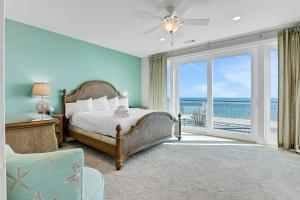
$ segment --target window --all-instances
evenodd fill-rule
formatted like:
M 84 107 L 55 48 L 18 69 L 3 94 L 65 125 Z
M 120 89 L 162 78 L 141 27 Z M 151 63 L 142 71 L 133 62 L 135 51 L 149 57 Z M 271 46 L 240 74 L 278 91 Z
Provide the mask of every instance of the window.
M 179 79 L 180 85 L 179 89 L 180 91 L 180 112 L 182 116 L 184 126 L 207 127 L 207 114 L 206 116 L 207 110 L 207 63 L 208 62 L 204 61 L 182 64 L 178 67 L 180 68 L 179 72 L 180 80 Z
M 171 109 L 175 114 L 180 113 L 182 117 L 183 130 L 204 133 L 211 135 L 251 141 L 262 141 L 266 140 L 268 131 L 272 141 L 277 138 L 278 76 L 278 57 L 275 42 L 267 43 L 252 44 L 244 48 L 238 47 L 234 50 L 229 48 L 218 50 L 212 50 L 189 56 L 178 57 L 171 60 L 171 71 L 170 80 L 172 94 L 170 98 L 173 105 Z M 268 66 L 265 59 L 267 56 L 270 60 Z M 265 122 L 269 123 L 269 130 L 265 127 Z M 272 46 L 272 51 L 263 51 Z M 270 87 L 270 96 L 268 91 L 267 87 Z M 270 70 L 270 73 L 261 73 Z M 270 99 L 270 105 L 266 104 Z
M 267 133 L 266 142 L 268 144 L 277 144 L 277 129 L 278 109 L 278 51 L 273 49 L 269 51 L 269 57 L 270 77 L 270 88 L 269 86 L 270 94 L 270 106 L 269 119 L 270 117 L 269 126 L 269 132 Z
M 171 86 L 172 86 L 171 81 L 171 67 L 170 62 L 168 62 L 167 67 L 167 96 L 166 105 L 167 103 L 166 108 L 167 110 L 171 110 Z
M 251 130 L 251 113 L 252 107 L 251 102 L 251 55 L 241 55 L 235 56 L 213 59 L 213 128 L 225 131 L 231 131 L 243 133 L 249 133 Z

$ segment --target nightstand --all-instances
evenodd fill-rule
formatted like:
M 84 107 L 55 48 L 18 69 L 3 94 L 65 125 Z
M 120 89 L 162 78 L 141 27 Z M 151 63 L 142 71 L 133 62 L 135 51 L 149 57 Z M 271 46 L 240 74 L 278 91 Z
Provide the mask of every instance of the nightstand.
M 55 126 L 55 132 L 57 140 L 58 146 L 61 147 L 63 146 L 63 114 L 58 114 L 60 113 L 51 115 L 52 117 L 56 119 Z
M 44 119 L 43 121 L 41 115 L 34 113 L 19 113 L 17 114 L 12 114 L 6 115 L 6 120 L 5 124 L 6 130 L 6 143 L 10 145 L 15 152 L 20 153 L 38 153 L 56 151 L 58 147 L 55 135 L 55 126 L 56 120 L 51 117 L 47 115 L 44 115 Z

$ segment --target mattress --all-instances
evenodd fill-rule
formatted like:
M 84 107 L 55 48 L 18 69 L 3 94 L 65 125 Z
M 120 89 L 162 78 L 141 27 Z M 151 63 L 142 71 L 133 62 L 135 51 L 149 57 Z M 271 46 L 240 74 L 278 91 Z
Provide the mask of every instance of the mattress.
M 129 109 L 128 114 L 129 112 L 129 117 L 123 118 L 114 117 L 113 112 L 114 111 L 103 111 L 85 112 L 77 113 L 72 115 L 69 121 L 73 128 L 79 128 L 84 130 L 88 132 L 98 133 L 115 138 L 116 136 L 116 125 L 120 125 L 122 129 L 121 134 L 126 133 L 131 127 L 131 126 L 135 125 L 140 118 L 149 113 L 154 112 L 153 110 L 137 109 Z

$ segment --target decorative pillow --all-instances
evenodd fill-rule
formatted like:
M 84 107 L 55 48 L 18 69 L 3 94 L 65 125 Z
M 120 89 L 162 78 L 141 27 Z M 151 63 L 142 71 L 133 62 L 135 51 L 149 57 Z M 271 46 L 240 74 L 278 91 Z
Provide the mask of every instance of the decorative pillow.
M 116 110 L 119 105 L 119 97 L 118 96 L 113 98 L 112 98 L 108 100 L 110 110 L 114 111 L 115 110 Z
M 107 96 L 104 96 L 97 99 L 94 99 L 92 100 L 93 108 L 95 111 L 105 111 L 109 110 L 109 104 L 107 98 Z
M 124 106 L 127 110 L 129 108 L 128 97 L 123 97 L 125 98 L 120 98 L 119 101 L 119 106 Z
M 68 118 L 72 116 L 73 114 L 81 112 L 89 112 L 93 111 L 93 108 L 92 99 L 90 99 L 86 100 L 78 101 L 74 103 L 67 103 L 65 104 L 66 114 L 65 113 L 66 118 Z

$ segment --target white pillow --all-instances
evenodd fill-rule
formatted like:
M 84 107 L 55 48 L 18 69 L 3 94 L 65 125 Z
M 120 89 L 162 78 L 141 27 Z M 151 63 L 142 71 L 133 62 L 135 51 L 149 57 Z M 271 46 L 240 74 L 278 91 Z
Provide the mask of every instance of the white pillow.
M 88 102 L 92 101 L 92 98 L 88 98 L 90 99 L 82 100 L 76 100 L 76 102 L 85 102 L 90 103 Z
M 119 105 L 119 97 L 118 96 L 113 98 L 112 98 L 108 100 L 110 110 L 114 111 L 115 110 L 116 110 Z
M 93 108 L 95 111 L 105 111 L 109 110 L 109 104 L 107 98 L 107 96 L 104 96 L 97 99 L 94 99 L 92 100 Z
M 92 99 L 87 99 L 89 100 L 78 101 L 74 103 L 66 103 L 65 105 L 65 109 L 66 113 L 65 114 L 66 118 L 68 118 L 72 116 L 73 114 L 81 112 L 89 112 L 93 111 Z
M 127 110 L 129 108 L 128 97 L 124 97 L 124 98 L 119 99 L 119 106 L 124 106 Z

